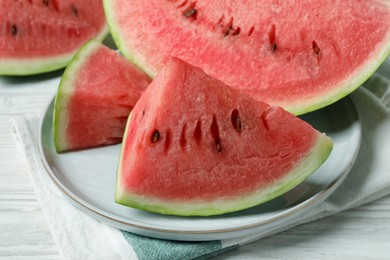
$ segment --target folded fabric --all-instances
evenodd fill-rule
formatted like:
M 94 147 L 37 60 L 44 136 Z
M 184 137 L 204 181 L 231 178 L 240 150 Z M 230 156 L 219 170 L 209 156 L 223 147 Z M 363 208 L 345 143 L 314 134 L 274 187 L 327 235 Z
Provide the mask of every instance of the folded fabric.
M 257 234 L 240 238 L 217 241 L 195 242 L 187 242 L 163 240 L 145 237 L 116 229 L 98 221 L 81 212 L 69 202 L 67 197 L 54 185 L 43 167 L 37 148 L 37 142 L 39 115 L 11 119 L 11 130 L 17 145 L 25 157 L 29 168 L 30 177 L 60 253 L 66 259 L 194 259 L 202 259 L 216 255 L 236 247 L 293 227 L 297 225 L 318 219 L 377 199 L 390 193 L 390 162 L 388 158 L 390 151 L 390 139 L 387 135 L 390 131 L 390 81 L 379 74 L 375 74 L 360 88 L 350 95 L 356 105 L 362 124 L 362 143 L 356 162 L 345 180 L 330 197 L 310 211 L 304 218 L 293 221 L 277 228 L 266 234 Z

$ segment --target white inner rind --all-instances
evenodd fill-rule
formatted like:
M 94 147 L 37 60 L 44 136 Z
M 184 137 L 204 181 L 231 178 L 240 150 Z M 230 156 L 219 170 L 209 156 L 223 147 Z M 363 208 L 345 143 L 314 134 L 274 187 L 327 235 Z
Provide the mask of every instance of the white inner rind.
M 187 200 L 179 201 L 165 200 L 154 197 L 144 196 L 128 192 L 119 184 L 121 178 L 119 175 L 117 180 L 116 202 L 128 206 L 157 213 L 188 216 L 204 216 L 222 214 L 248 208 L 266 202 L 283 194 L 290 190 L 302 182 L 324 163 L 330 154 L 333 147 L 331 139 L 323 134 L 318 134 L 317 141 L 308 155 L 301 160 L 290 172 L 286 173 L 284 178 L 279 179 L 278 181 L 267 187 L 261 187 L 247 194 L 238 194 L 237 197 L 233 197 L 204 201 L 197 201 Z M 118 174 L 122 171 L 119 167 Z
M 81 68 L 87 60 L 89 56 L 97 50 L 100 46 L 100 42 L 93 40 L 91 40 L 84 45 L 76 54 L 70 63 L 67 67 L 62 76 L 55 100 L 53 118 L 53 128 L 54 144 L 57 152 L 61 152 L 69 149 L 69 143 L 66 135 L 67 131 L 68 117 L 68 103 L 70 99 L 73 95 L 75 90 L 75 82 L 77 78 L 77 75 Z

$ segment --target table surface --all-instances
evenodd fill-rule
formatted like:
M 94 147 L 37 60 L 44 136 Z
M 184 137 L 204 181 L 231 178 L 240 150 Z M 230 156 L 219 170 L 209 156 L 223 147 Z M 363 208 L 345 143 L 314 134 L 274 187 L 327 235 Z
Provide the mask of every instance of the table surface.
M 10 119 L 21 115 L 41 113 L 46 105 L 57 90 L 58 79 L 62 71 L 41 76 L 23 77 L 0 77 L 0 259 L 61 259 L 29 178 L 27 165 L 15 145 L 11 135 L 9 124 Z M 288 231 L 258 241 L 216 257 L 215 259 L 343 259 L 390 259 L 390 196 L 318 221 L 299 226 Z

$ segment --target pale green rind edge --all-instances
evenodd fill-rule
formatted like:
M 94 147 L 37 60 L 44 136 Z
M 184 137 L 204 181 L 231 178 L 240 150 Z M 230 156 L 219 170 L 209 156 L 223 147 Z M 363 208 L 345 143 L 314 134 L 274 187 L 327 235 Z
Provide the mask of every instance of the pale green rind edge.
M 0 75 L 9 76 L 25 76 L 37 74 L 50 72 L 59 69 L 63 68 L 68 65 L 74 56 L 78 49 L 77 49 L 68 53 L 48 58 L 23 58 L 19 59 L 15 58 L 0 58 Z M 99 33 L 99 34 L 92 38 L 98 41 L 102 41 L 107 36 L 109 31 L 107 23 L 106 23 Z
M 333 88 L 340 91 L 331 91 L 330 94 L 325 97 L 322 95 L 316 99 L 311 99 L 310 102 L 300 101 L 297 105 L 291 106 L 284 106 L 285 110 L 296 115 L 300 115 L 303 114 L 320 109 L 335 102 L 348 95 L 361 86 L 369 77 L 373 75 L 383 62 L 389 57 L 390 53 L 390 29 L 388 36 L 383 42 L 383 48 L 377 48 L 382 51 L 380 51 L 358 69 L 336 87 Z
M 239 197 L 202 202 L 192 201 L 165 201 L 154 197 L 150 197 L 129 193 L 123 189 L 119 184 L 119 178 L 121 170 L 119 166 L 118 170 L 117 183 L 115 201 L 120 204 L 147 211 L 165 214 L 188 216 L 204 216 L 217 215 L 240 210 L 255 206 L 261 204 L 277 197 L 287 192 L 302 182 L 318 169 L 326 160 L 329 156 L 333 148 L 333 143 L 331 139 L 323 134 L 318 134 L 317 140 L 310 153 L 304 158 L 300 162 L 297 166 L 276 183 L 265 189 L 261 188 L 248 195 L 244 195 Z
M 380 51 L 347 78 L 331 91 L 327 94 L 321 93 L 313 98 L 309 99 L 301 100 L 291 104 L 275 104 L 281 106 L 286 110 L 295 115 L 299 115 L 314 111 L 327 106 L 337 101 L 351 93 L 355 90 L 371 76 L 386 59 L 390 54 L 390 30 L 382 45 L 376 49 L 383 51 Z M 130 61 L 146 73 L 153 78 L 154 74 L 147 65 L 141 62 L 136 58 L 136 54 L 128 48 L 125 40 L 120 32 L 120 26 L 114 18 L 113 7 L 115 1 L 111 0 L 104 0 L 104 7 L 106 14 L 106 18 L 114 40 L 121 52 L 123 53 L 124 57 Z M 384 1 L 384 3 L 390 6 L 389 1 Z
M 74 83 L 77 77 L 77 73 L 87 60 L 90 55 L 97 49 L 101 46 L 101 42 L 93 39 L 84 44 L 76 53 L 66 68 L 61 78 L 60 82 L 55 99 L 53 115 L 53 131 L 54 145 L 57 153 L 60 153 L 69 150 L 69 144 L 67 140 L 66 133 L 68 117 L 68 108 L 67 108 L 69 100 L 74 92 Z
M 107 22 L 112 37 L 117 47 L 125 58 L 149 76 L 149 77 L 154 79 L 155 73 L 150 70 L 146 64 L 142 63 L 135 57 L 135 53 L 130 50 L 127 46 L 128 45 L 127 41 L 123 38 L 123 34 L 119 31 L 120 26 L 117 22 L 113 13 L 114 9 L 114 1 L 110 0 L 103 0 L 103 4 Z

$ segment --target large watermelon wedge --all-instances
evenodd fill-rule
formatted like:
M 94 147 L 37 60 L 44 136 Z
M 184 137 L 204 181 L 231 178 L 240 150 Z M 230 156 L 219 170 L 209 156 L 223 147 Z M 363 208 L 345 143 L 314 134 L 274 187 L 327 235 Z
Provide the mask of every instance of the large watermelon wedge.
M 247 208 L 269 200 L 286 192 L 301 182 L 314 172 L 328 157 L 332 148 L 332 141 L 305 122 L 279 107 L 271 106 L 253 99 L 215 79 L 208 76 L 202 70 L 177 59 L 173 59 L 154 79 L 135 106 L 126 127 L 117 175 L 116 202 L 124 205 L 164 214 L 187 215 L 215 215 Z
M 92 40 L 85 44 L 67 67 L 62 77 L 57 93 L 54 106 L 53 131 L 54 141 L 57 152 L 61 152 L 113 144 L 121 142 L 129 113 L 151 81 L 149 77 L 113 50 L 96 41 Z
M 52 71 L 66 66 L 80 47 L 91 38 L 102 40 L 108 31 L 104 14 L 103 5 L 102 0 L 0 0 L 0 75 L 26 75 Z
M 283 107 L 294 114 L 300 114 L 320 108 L 336 101 L 354 90 L 373 73 L 390 52 L 390 0 L 372 0 L 358 1 L 354 0 L 304 1 L 293 0 L 281 1 L 260 0 L 240 1 L 236 0 L 214 1 L 173 0 L 169 1 L 115 0 L 104 0 L 106 14 L 110 29 L 117 44 L 124 55 L 153 76 L 166 62 L 170 55 L 175 56 L 203 69 L 209 74 L 236 88 L 242 89 L 255 99 Z

